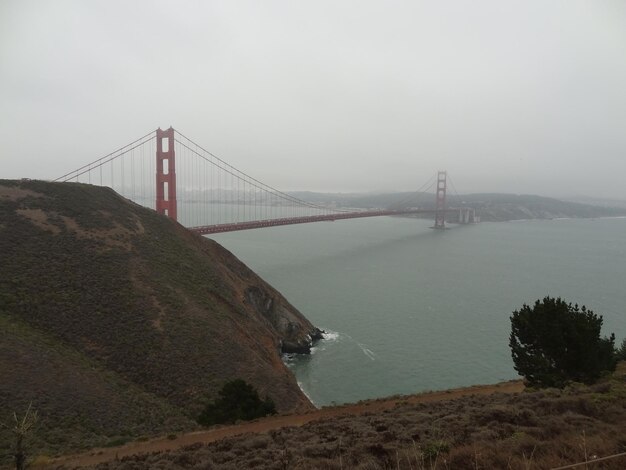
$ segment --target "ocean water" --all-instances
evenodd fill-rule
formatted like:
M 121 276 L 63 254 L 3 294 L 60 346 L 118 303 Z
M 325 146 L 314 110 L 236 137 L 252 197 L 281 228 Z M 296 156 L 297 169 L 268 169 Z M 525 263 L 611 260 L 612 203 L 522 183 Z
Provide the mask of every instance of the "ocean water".
M 310 356 L 291 357 L 286 360 L 304 391 L 317 406 L 357 401 L 364 399 L 500 381 L 516 378 L 508 345 L 511 311 L 548 295 L 585 305 L 604 317 L 604 334 L 615 332 L 618 344 L 626 335 L 626 219 L 575 219 L 489 223 L 467 226 L 453 226 L 447 231 L 431 231 L 432 222 L 413 218 L 383 217 L 260 229 L 212 236 L 276 288 L 312 322 L 327 332 L 326 338 L 317 345 Z

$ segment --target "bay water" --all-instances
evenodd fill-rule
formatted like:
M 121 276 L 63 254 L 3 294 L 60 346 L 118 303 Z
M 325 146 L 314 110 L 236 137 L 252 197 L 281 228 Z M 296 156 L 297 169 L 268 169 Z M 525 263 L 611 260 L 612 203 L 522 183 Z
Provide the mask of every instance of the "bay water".
M 511 312 L 548 295 L 586 306 L 604 317 L 603 334 L 616 333 L 618 345 L 626 335 L 626 218 L 542 220 L 476 224 L 468 226 L 451 225 L 448 231 L 431 230 L 432 221 L 412 218 L 382 217 L 259 229 L 211 236 L 275 287 L 314 324 L 328 332 L 309 355 L 286 358 L 302 389 L 317 406 L 507 380 L 516 378 L 508 344 Z

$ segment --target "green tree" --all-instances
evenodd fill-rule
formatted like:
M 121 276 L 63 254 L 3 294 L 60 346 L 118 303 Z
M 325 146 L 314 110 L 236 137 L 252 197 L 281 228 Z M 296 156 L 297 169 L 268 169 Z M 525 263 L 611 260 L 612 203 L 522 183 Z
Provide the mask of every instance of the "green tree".
M 584 306 L 573 305 L 558 298 L 546 297 L 542 300 L 537 300 L 532 308 L 526 304 L 518 311 L 514 311 L 511 317 L 512 328 L 509 342 L 516 371 L 526 379 L 531 386 L 551 386 L 562 387 L 569 381 L 592 383 L 605 371 L 614 371 L 616 366 L 615 336 L 613 334 L 608 338 L 600 336 L 603 318 Z
M 207 426 L 223 423 L 233 423 L 238 420 L 250 420 L 276 413 L 275 405 L 271 399 L 261 400 L 257 392 L 253 386 L 240 379 L 237 379 L 226 383 L 218 393 L 219 397 L 215 400 L 207 405 L 198 418 L 198 422 L 202 425 Z
M 626 337 L 622 342 L 620 347 L 617 350 L 617 355 L 616 353 L 617 360 L 623 361 L 626 360 Z

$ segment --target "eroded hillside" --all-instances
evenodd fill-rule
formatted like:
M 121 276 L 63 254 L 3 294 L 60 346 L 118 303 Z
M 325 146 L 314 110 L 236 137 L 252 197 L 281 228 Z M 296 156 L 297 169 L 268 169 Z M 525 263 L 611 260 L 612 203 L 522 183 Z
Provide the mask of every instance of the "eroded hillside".
M 32 403 L 42 416 L 43 435 L 38 438 L 52 449 L 107 443 L 107 439 L 123 439 L 194 426 L 191 419 L 228 379 L 243 378 L 275 401 L 280 411 L 302 411 L 313 408 L 280 358 L 281 349 L 306 351 L 318 330 L 277 292 L 217 243 L 196 235 L 168 219 L 124 199 L 109 189 L 79 184 L 0 180 L 0 401 L 3 405 L 1 420 Z

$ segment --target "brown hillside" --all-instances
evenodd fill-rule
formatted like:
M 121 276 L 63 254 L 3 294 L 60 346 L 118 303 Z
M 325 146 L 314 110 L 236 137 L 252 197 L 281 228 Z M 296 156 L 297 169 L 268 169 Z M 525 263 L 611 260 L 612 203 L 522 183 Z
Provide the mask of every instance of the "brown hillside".
M 275 401 L 280 411 L 303 411 L 313 408 L 280 358 L 281 349 L 306 351 L 319 331 L 277 292 L 217 243 L 194 234 L 168 219 L 124 199 L 109 189 L 79 184 L 0 180 L 0 378 L 1 421 L 13 410 L 24 409 L 31 400 L 46 421 L 46 417 L 75 416 L 73 432 L 92 435 L 89 444 L 116 436 L 127 438 L 157 432 L 169 421 L 188 426 L 203 404 L 229 379 L 243 378 Z M 55 423 L 49 422 L 43 427 L 57 434 L 49 445 L 54 449 L 85 446 L 86 442 L 65 442 L 68 433 L 54 429 Z M 140 416 L 123 410 L 135 403 Z M 116 414 L 130 416 L 128 422 L 111 418 Z M 141 422 L 156 423 L 152 430 Z M 107 406 L 94 406 L 95 398 Z
M 564 389 L 524 390 L 521 381 L 378 400 L 320 410 L 303 415 L 272 417 L 248 423 L 141 443 L 134 443 L 114 449 L 94 450 L 90 453 L 49 462 L 48 468 L 74 468 L 78 466 L 103 470 L 142 469 L 206 469 L 223 470 L 251 468 L 273 470 L 293 469 L 304 470 L 432 470 L 436 469 L 473 470 L 544 470 L 580 463 L 576 468 L 623 470 L 626 466 L 626 369 L 623 363 L 616 373 L 594 385 L 572 384 Z

